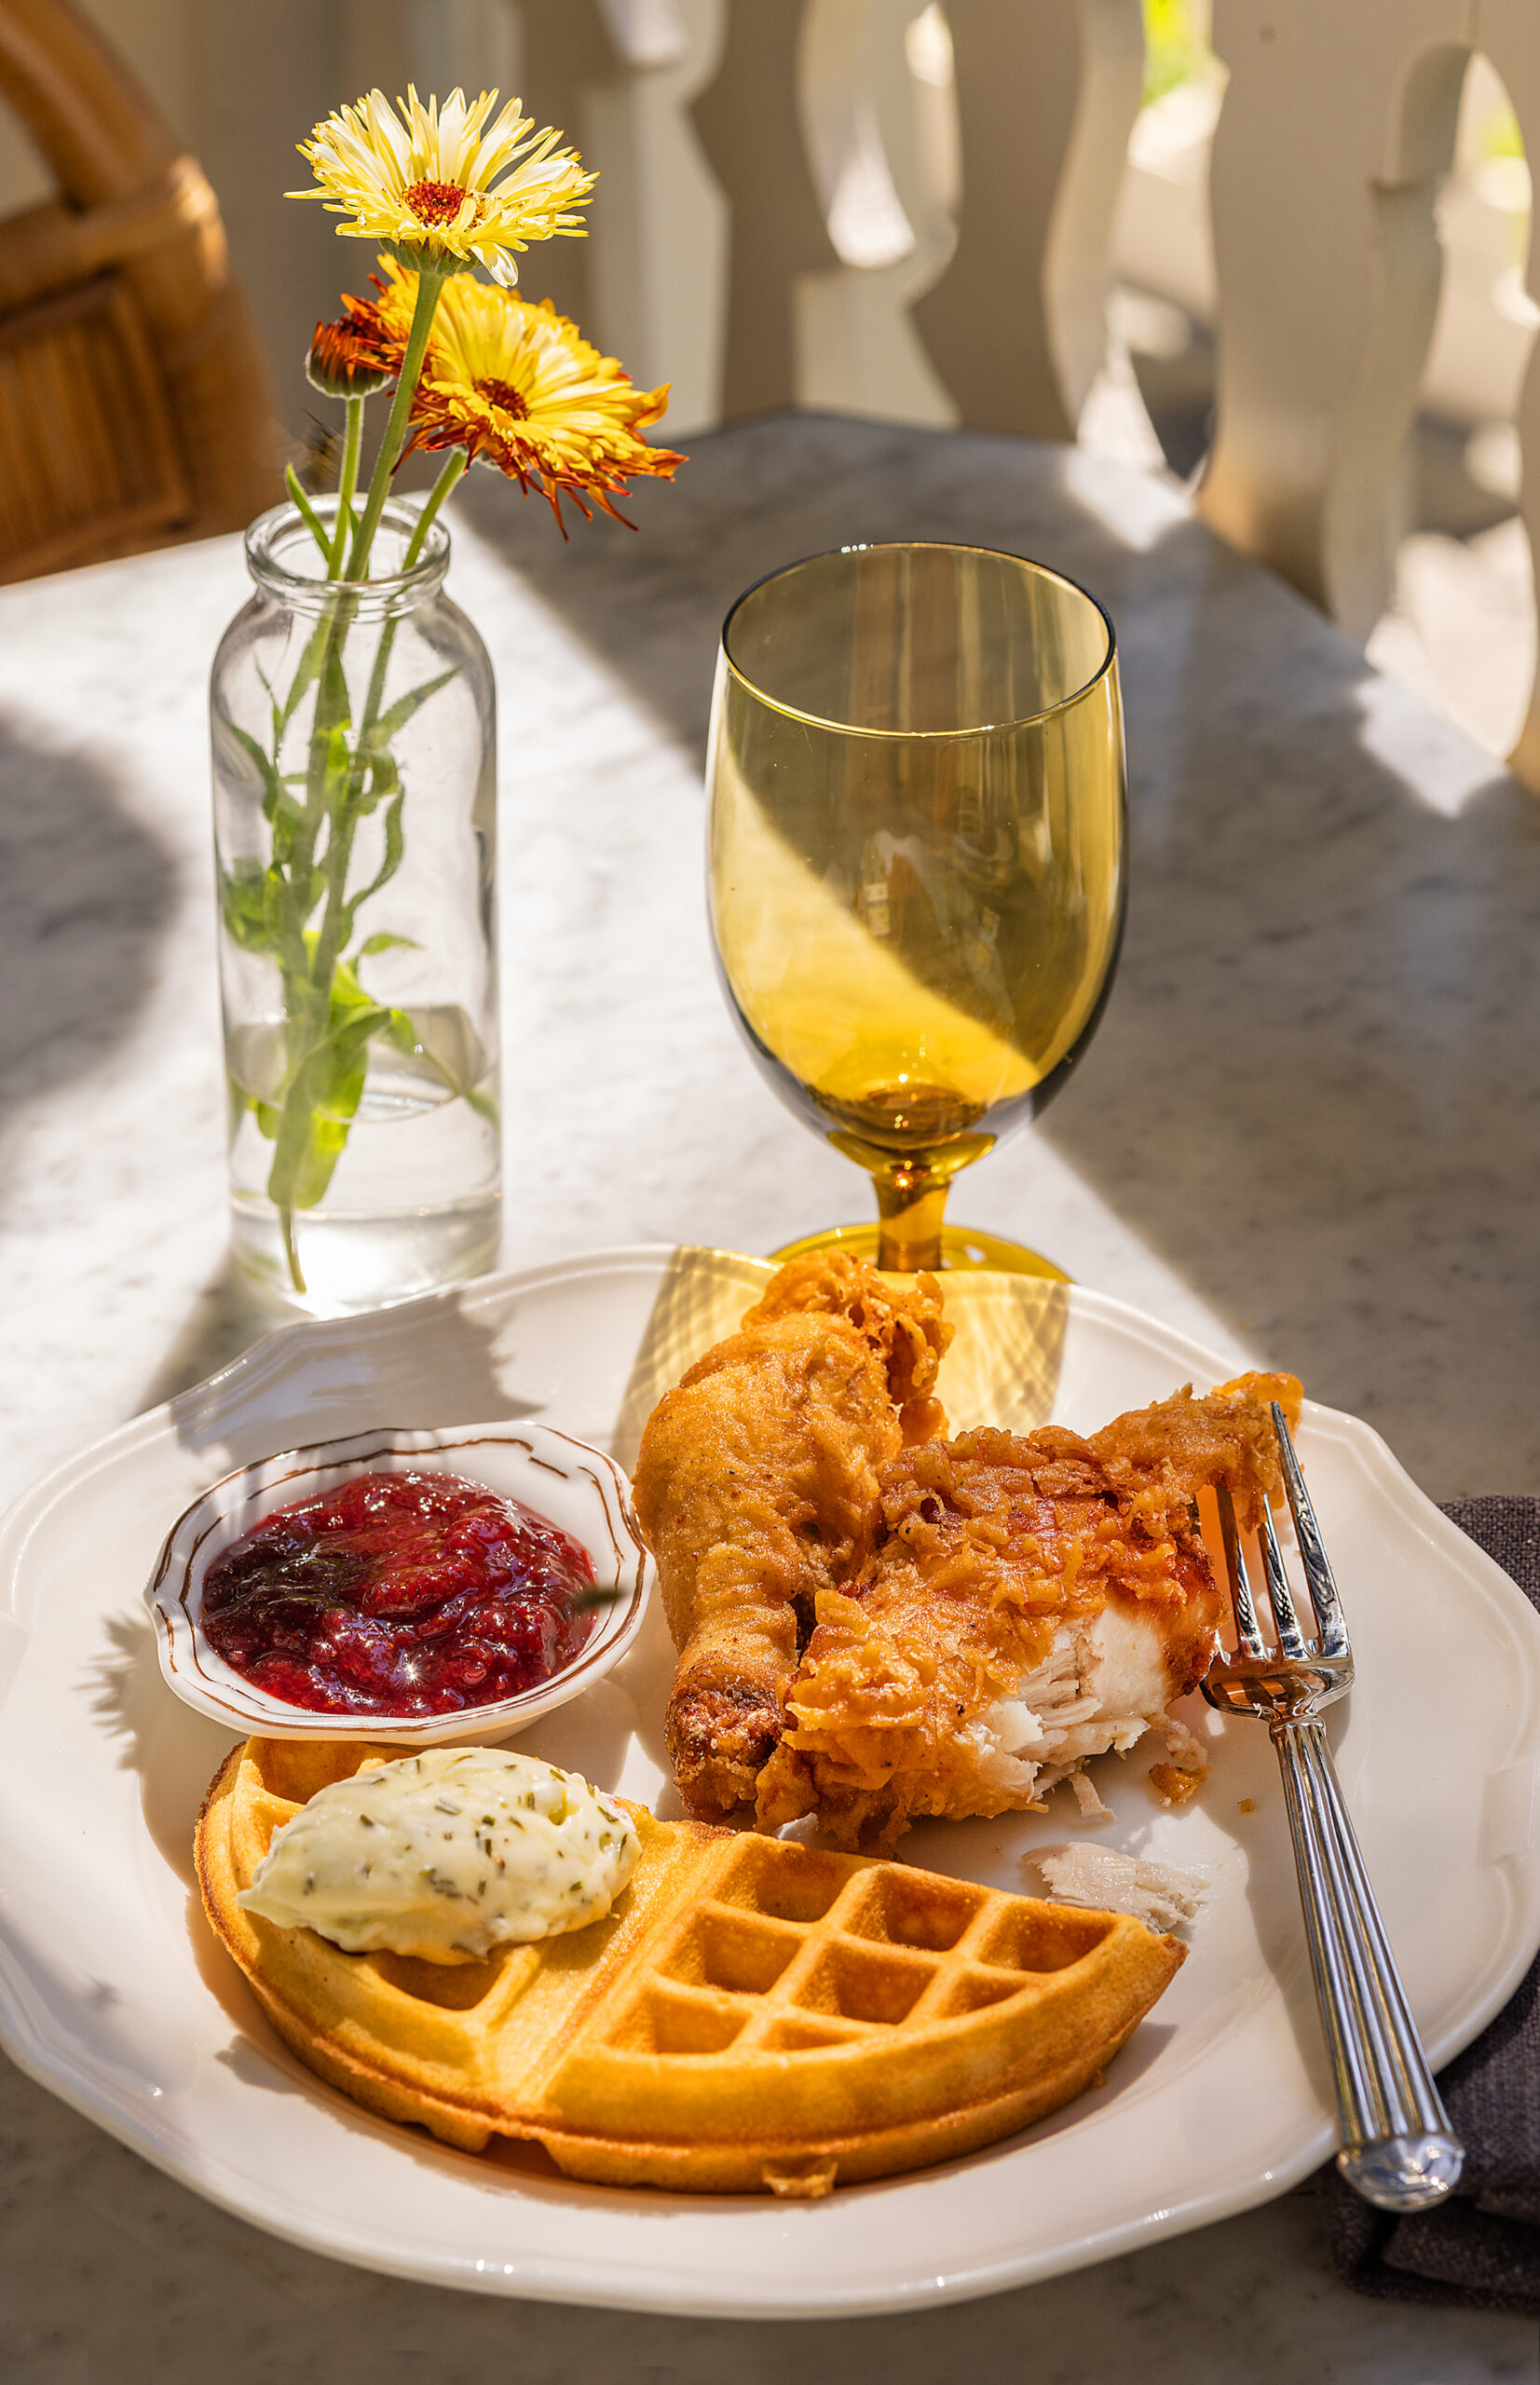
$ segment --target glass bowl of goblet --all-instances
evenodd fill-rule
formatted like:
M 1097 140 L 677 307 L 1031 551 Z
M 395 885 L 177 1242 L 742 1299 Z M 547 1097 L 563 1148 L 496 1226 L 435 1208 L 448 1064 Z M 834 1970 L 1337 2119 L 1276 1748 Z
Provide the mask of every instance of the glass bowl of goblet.
M 724 625 L 709 736 L 709 889 L 714 939 L 723 984 L 754 1057 L 788 1108 L 874 1179 L 879 1221 L 811 1234 L 778 1257 L 839 1243 L 893 1271 L 981 1264 L 1058 1277 L 1062 1271 L 1020 1244 L 944 1221 L 951 1179 L 1044 1106 L 1081 1059 L 1104 1007 L 1119 949 L 1125 904 L 1125 794 L 1121 702 L 1113 627 L 1097 600 L 1058 572 L 1015 555 L 938 542 L 852 547 L 801 560 L 758 582 L 737 600 Z

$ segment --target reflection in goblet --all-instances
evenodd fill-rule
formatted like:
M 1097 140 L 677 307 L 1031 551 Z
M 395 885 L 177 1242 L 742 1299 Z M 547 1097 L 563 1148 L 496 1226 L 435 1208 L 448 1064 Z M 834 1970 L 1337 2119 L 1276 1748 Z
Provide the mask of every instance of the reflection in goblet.
M 879 1225 L 823 1232 L 793 1248 L 852 1245 L 890 1269 L 973 1264 L 1060 1273 L 1020 1245 L 942 1223 L 950 1179 L 1051 1098 L 1083 1051 L 1106 999 L 1121 934 L 1124 900 L 1124 792 L 1121 707 L 1111 624 L 1092 598 L 1060 575 L 1015 556 L 946 544 L 845 549 L 792 566 L 746 592 L 724 624 L 710 740 L 710 878 L 713 930 L 724 982 L 752 1052 L 786 1104 L 874 1177 Z

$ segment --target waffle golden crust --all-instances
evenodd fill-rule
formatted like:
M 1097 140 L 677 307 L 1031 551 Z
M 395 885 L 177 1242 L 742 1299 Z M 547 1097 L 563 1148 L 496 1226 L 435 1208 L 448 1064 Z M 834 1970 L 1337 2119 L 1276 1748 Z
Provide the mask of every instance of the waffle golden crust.
M 1089 2087 L 1176 1973 L 1185 1950 L 1122 1915 L 1056 1906 L 914 1870 L 635 1812 L 644 1849 L 633 1881 L 607 1919 L 571 1934 L 448 1969 L 385 1954 L 348 1956 L 308 1929 L 279 1929 L 238 1904 L 279 1825 L 319 1789 L 384 1753 L 361 1743 L 251 1741 L 233 1751 L 211 1786 L 198 1823 L 197 1860 L 206 1913 L 281 2036 L 318 2074 L 372 2109 L 475 2152 L 494 2134 L 538 2140 L 566 2174 L 606 2185 L 806 2195 L 960 2156 L 1030 2124 Z

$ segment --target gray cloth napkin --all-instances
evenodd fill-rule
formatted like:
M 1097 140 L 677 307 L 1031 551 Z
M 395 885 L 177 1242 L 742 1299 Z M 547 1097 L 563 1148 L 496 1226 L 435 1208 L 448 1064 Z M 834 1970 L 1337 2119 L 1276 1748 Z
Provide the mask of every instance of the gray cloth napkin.
M 1398 2218 L 1365 2204 L 1329 2167 L 1318 2175 L 1332 2258 L 1344 2280 L 1362 2292 L 1386 2297 L 1540 2316 L 1540 1965 L 1537 1961 L 1510 2002 L 1481 2036 L 1443 2071 L 1438 2083 L 1453 2125 L 1467 2152 L 1457 2194 L 1438 2210 Z M 1443 1510 L 1508 1574 L 1540 1610 L 1540 1498 L 1492 1496 L 1448 1503 Z

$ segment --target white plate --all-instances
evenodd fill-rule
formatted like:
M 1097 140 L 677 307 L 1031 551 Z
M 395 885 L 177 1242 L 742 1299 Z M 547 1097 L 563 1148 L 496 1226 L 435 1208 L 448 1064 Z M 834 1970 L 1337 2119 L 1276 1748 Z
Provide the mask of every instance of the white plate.
M 1101 1761 L 1095 1777 L 1118 1817 L 1101 1840 L 1212 1873 L 1217 1886 L 1181 1974 L 1097 2091 L 1026 2134 L 971 2159 L 804 2205 L 596 2189 L 563 2180 L 535 2149 L 473 2159 L 374 2119 L 313 2079 L 276 2040 L 203 1923 L 191 1880 L 190 1836 L 200 1796 L 233 1736 L 178 1703 L 162 1683 L 141 1588 L 168 1525 L 210 1480 L 270 1451 L 391 1422 L 429 1425 L 537 1414 L 627 1459 L 656 1392 L 732 1318 L 769 1271 L 725 1255 L 634 1250 L 506 1275 L 363 1317 L 299 1326 L 268 1339 L 203 1387 L 129 1424 L 28 1493 L 0 1528 L 0 2032 L 21 2065 L 152 2161 L 258 2226 L 347 2260 L 441 2283 L 542 2298 L 739 2317 L 853 2314 L 980 2295 L 1079 2266 L 1261 2201 L 1308 2173 L 1332 2147 L 1326 2081 L 1275 1769 L 1264 1731 L 1194 1710 L 1214 1737 L 1212 1772 L 1192 1806 L 1161 1812 L 1145 1787 L 1145 1752 Z M 1424 1499 L 1366 1424 L 1308 1407 L 1301 1449 L 1351 1617 L 1361 1681 L 1339 1734 L 1339 1763 L 1417 2015 L 1436 2064 L 1465 2045 L 1511 1995 L 1540 1942 L 1540 1870 L 1528 1861 L 1540 1734 L 1540 1622 L 1513 1585 Z M 965 1324 L 942 1383 L 956 1423 L 1063 1421 L 1087 1429 L 1189 1379 L 1218 1380 L 1220 1363 L 1164 1327 L 1094 1293 L 982 1276 L 950 1295 Z M 660 1726 L 671 1657 L 657 1601 L 635 1648 L 593 1693 L 535 1725 L 523 1745 L 667 1811 Z M 915 1829 L 902 1852 L 951 1874 L 1030 1891 L 1040 1885 L 1023 1854 L 1075 1833 L 1067 1792 L 1045 1816 Z

